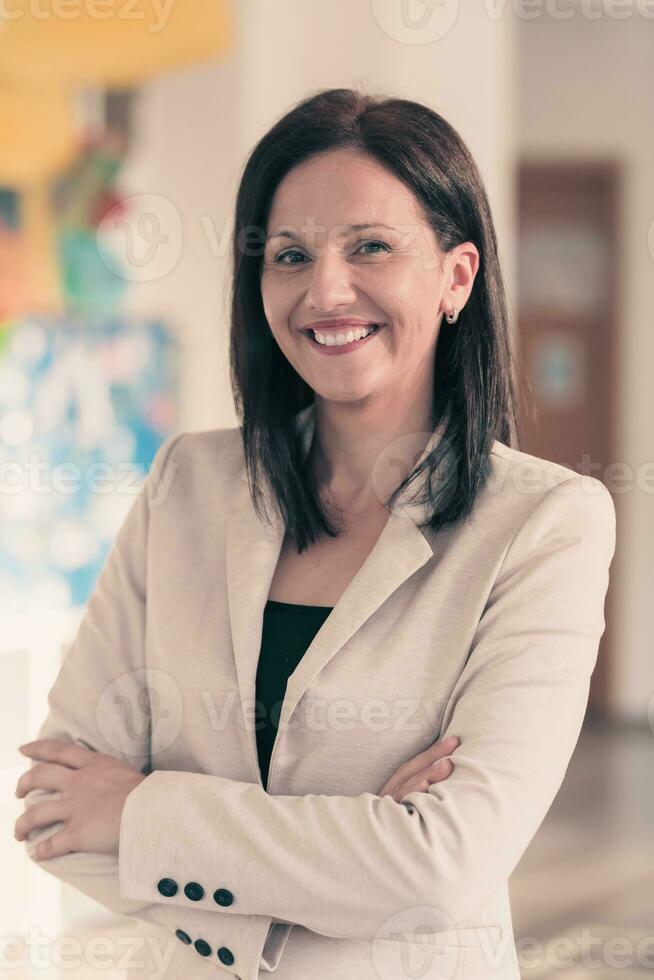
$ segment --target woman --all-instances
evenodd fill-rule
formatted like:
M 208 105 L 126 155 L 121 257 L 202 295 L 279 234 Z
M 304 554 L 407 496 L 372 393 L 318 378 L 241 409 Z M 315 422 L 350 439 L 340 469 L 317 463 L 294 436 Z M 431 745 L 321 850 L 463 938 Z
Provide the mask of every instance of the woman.
M 478 170 L 456 131 L 426 106 L 336 88 L 300 102 L 263 137 L 246 163 L 236 202 L 231 346 L 232 381 L 241 427 L 174 436 L 163 445 L 118 538 L 50 696 L 50 713 L 38 740 L 23 749 L 36 762 L 16 787 L 28 804 L 15 833 L 42 847 L 43 867 L 115 910 L 165 927 L 165 976 L 216 975 L 216 969 L 249 980 L 275 970 L 280 980 L 407 977 L 519 980 L 507 881 L 558 791 L 580 731 L 604 620 L 603 607 L 616 536 L 613 500 L 600 481 L 519 451 L 511 347 L 493 223 Z

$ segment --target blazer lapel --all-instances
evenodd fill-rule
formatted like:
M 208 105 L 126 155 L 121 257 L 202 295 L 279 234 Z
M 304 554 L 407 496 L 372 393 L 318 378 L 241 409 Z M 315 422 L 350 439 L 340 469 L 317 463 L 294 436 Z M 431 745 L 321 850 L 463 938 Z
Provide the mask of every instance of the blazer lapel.
M 372 550 L 325 621 L 293 673 L 289 679 L 278 726 L 281 730 L 289 720 L 296 705 L 313 680 L 331 659 L 393 592 L 432 557 L 433 551 L 427 540 L 407 516 L 391 514 Z
M 230 624 L 240 698 L 252 767 L 257 779 L 261 782 L 255 731 L 253 724 L 256 701 L 256 676 L 262 633 L 263 613 L 285 533 L 284 525 L 276 518 L 272 526 L 260 520 L 254 510 L 246 478 L 242 477 L 236 483 L 228 511 L 226 531 L 226 579 Z
M 262 635 L 263 614 L 285 534 L 285 529 L 278 510 L 270 496 L 265 496 L 274 522 L 269 524 L 259 519 L 252 502 L 244 463 L 241 478 L 237 481 L 229 504 L 226 534 L 226 579 L 231 630 L 239 689 L 253 769 L 260 781 L 255 729 L 252 723 L 256 701 L 256 675 Z M 398 501 L 371 552 L 317 633 L 288 682 L 278 726 L 280 733 L 290 719 L 295 707 L 313 680 L 331 659 L 393 592 L 434 555 L 433 547 L 417 526 L 424 513 L 422 505 Z M 309 449 L 314 428 L 313 404 L 296 416 L 305 452 Z M 422 455 L 429 451 L 438 435 L 437 429 Z

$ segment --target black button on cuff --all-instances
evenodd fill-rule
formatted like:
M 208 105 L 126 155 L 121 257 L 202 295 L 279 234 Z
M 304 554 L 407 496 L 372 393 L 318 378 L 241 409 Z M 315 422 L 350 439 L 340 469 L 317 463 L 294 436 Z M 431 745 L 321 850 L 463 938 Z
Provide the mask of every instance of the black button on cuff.
M 204 895 L 204 889 L 198 882 L 190 882 L 185 885 L 184 890 L 185 895 L 192 901 L 198 901 L 202 899 Z
M 194 942 L 194 946 L 198 953 L 206 957 L 211 954 L 211 948 L 207 942 L 202 939 L 198 939 Z
M 232 904 L 234 897 L 230 890 L 220 888 L 214 892 L 213 897 L 216 903 L 224 907 L 230 906 Z
M 191 938 L 186 932 L 181 929 L 176 929 L 175 935 L 184 943 L 188 945 L 192 942 Z
M 234 962 L 234 956 L 230 950 L 226 947 L 220 947 L 217 951 L 217 955 L 221 962 L 227 965 L 232 965 Z
M 176 881 L 170 878 L 162 878 L 157 885 L 158 890 L 164 897 L 172 897 L 178 892 L 178 886 Z

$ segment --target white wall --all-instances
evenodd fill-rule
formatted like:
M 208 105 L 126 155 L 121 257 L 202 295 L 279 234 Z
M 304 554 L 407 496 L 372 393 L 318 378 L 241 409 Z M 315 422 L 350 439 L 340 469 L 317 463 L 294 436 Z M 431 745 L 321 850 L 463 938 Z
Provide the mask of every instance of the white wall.
M 621 237 L 621 271 L 624 287 L 620 307 L 619 353 L 615 367 L 621 399 L 617 424 L 617 461 L 628 466 L 629 491 L 615 496 L 618 527 L 618 544 L 612 570 L 617 607 L 614 614 L 616 673 L 612 694 L 615 714 L 630 719 L 644 719 L 654 708 L 654 642 L 652 638 L 652 609 L 654 594 L 654 493 L 637 488 L 638 469 L 654 459 L 654 401 L 651 376 L 654 356 L 654 125 L 654 20 L 638 16 L 636 4 L 631 16 L 621 21 L 606 15 L 593 19 L 583 16 L 580 7 L 566 20 L 545 15 L 533 20 L 519 20 L 520 80 L 520 150 L 526 157 L 612 158 L 623 163 L 625 177 Z
M 234 59 L 220 64 L 209 64 L 170 74 L 142 88 L 135 127 L 137 142 L 120 179 L 124 193 L 148 195 L 145 209 L 158 215 L 162 233 L 171 236 L 173 255 L 150 280 L 131 284 L 125 308 L 135 314 L 161 316 L 175 328 L 181 344 L 181 416 L 178 428 L 195 430 L 235 424 L 228 378 L 226 301 L 224 290 L 231 202 L 238 160 L 235 150 L 236 112 L 235 96 L 236 68 Z

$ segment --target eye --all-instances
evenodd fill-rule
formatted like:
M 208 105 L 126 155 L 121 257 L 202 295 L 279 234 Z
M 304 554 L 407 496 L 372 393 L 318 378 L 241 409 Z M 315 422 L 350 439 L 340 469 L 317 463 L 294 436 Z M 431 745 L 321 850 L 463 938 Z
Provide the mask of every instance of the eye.
M 275 257 L 274 262 L 276 264 L 287 265 L 302 264 L 304 263 L 288 262 L 284 262 L 281 260 L 290 255 L 296 254 L 302 256 L 304 253 L 295 248 L 291 248 L 280 253 Z M 367 240 L 359 245 L 359 249 L 367 245 L 378 246 L 385 252 L 391 252 L 391 247 L 383 241 L 377 240 Z M 379 252 L 365 253 L 366 254 L 379 254 Z
M 281 261 L 287 256 L 295 254 L 301 255 L 303 254 L 296 249 L 289 249 L 285 251 L 278 254 L 273 260 L 275 264 L 298 264 L 294 262 L 288 263 Z
M 369 241 L 362 243 L 362 248 L 364 244 L 367 245 L 380 246 L 384 251 L 389 252 L 391 251 L 391 247 L 382 241 L 374 240 L 376 241 Z M 368 253 L 371 254 L 379 254 L 377 253 Z

